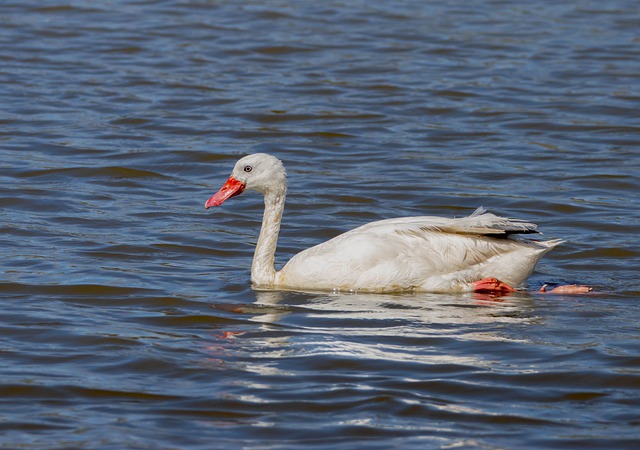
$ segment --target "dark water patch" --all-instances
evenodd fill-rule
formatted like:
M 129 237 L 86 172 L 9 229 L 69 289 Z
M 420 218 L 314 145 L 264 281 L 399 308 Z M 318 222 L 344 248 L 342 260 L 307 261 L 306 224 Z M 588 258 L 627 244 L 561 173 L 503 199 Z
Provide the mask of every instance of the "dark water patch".
M 140 294 L 154 291 L 139 289 L 135 289 L 124 287 L 97 285 L 28 285 L 16 283 L 1 283 L 0 286 L 3 292 L 10 293 L 50 294 L 54 295 L 77 296 L 119 296 L 135 294 Z
M 163 175 L 156 173 L 150 171 L 124 167 L 79 167 L 77 168 L 49 169 L 45 170 L 21 172 L 17 175 L 23 178 L 30 178 L 59 179 L 63 177 L 82 178 L 102 178 L 125 179 L 131 179 L 155 177 L 163 177 Z
M 83 388 L 76 386 L 61 385 L 55 386 L 37 386 L 15 385 L 5 385 L 0 388 L 3 398 L 32 398 L 36 397 L 45 398 L 53 402 L 63 403 L 71 401 L 75 398 L 89 398 L 98 399 L 109 398 L 115 401 L 119 400 L 132 401 L 164 401 L 178 398 L 176 397 L 150 393 L 100 389 Z

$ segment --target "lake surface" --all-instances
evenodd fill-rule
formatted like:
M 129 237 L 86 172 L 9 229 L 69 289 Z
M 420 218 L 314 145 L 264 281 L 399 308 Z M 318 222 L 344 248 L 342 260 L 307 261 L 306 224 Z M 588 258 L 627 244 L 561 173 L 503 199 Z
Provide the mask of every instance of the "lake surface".
M 416 449 L 637 448 L 640 440 L 640 301 L 638 226 L 640 214 L 640 5 L 636 0 L 588 1 L 272 1 L 10 1 L 0 5 L 0 267 L 0 448 L 13 449 Z M 534 221 L 547 237 L 567 240 L 539 264 L 525 291 L 490 302 L 470 295 L 348 295 L 253 291 L 249 284 L 250 264 L 262 214 L 261 196 L 249 192 L 207 212 L 203 202 L 222 185 L 239 156 L 258 151 L 272 153 L 286 162 L 290 189 L 276 261 L 279 266 L 299 251 L 368 221 L 407 215 L 464 216 L 481 205 L 495 213 Z M 534 292 L 547 282 L 592 284 L 596 291 L 584 296 L 547 296 Z

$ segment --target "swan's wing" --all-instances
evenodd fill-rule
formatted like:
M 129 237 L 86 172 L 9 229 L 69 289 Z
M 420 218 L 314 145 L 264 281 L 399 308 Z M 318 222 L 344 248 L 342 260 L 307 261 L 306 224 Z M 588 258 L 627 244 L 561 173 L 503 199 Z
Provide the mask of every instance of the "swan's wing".
M 384 220 L 368 224 L 354 230 L 373 231 L 377 228 L 384 229 L 389 233 L 395 232 L 404 234 L 409 233 L 419 234 L 426 232 L 433 232 L 498 237 L 506 237 L 512 234 L 525 234 L 538 233 L 536 225 L 522 220 L 500 217 L 489 213 L 481 207 L 469 216 L 455 219 L 428 216 L 410 217 Z

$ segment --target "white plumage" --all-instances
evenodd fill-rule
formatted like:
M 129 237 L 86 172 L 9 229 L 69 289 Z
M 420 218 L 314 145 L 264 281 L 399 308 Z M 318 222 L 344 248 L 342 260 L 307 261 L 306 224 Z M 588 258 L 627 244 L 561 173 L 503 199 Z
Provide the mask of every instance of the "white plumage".
M 511 286 L 519 286 L 527 279 L 542 256 L 562 241 L 517 240 L 510 238 L 514 234 L 535 233 L 536 225 L 527 222 L 495 216 L 480 208 L 468 217 L 454 219 L 428 216 L 390 219 L 373 222 L 354 229 L 297 254 L 277 273 L 274 268 L 274 257 L 287 188 L 285 170 L 279 159 L 267 154 L 253 154 L 239 160 L 224 186 L 205 203 L 205 207 L 216 206 L 247 188 L 264 194 L 265 208 L 262 226 L 253 261 L 251 276 L 253 286 L 258 289 L 329 290 L 368 292 L 399 292 L 406 291 L 457 292 L 474 290 L 483 279 L 495 278 Z

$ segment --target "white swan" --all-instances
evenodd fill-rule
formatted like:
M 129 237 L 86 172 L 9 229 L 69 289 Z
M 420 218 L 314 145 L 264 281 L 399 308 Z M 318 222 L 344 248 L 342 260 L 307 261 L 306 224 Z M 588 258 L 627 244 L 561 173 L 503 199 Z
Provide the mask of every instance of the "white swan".
M 205 208 L 221 205 L 224 201 L 249 189 L 263 193 L 265 205 L 263 221 L 252 264 L 251 281 L 254 288 L 312 291 L 400 292 L 405 291 L 449 292 L 476 291 L 511 292 L 528 278 L 540 258 L 562 241 L 558 240 L 545 241 L 515 240 L 509 237 L 514 234 L 536 233 L 536 225 L 522 221 L 498 217 L 480 208 L 468 217 L 454 219 L 435 217 L 408 217 L 377 221 L 361 226 L 297 254 L 279 272 L 274 269 L 274 258 L 285 201 L 287 187 L 285 170 L 280 160 L 268 154 L 258 153 L 241 158 L 236 164 L 229 178 L 219 191 L 205 202 Z

